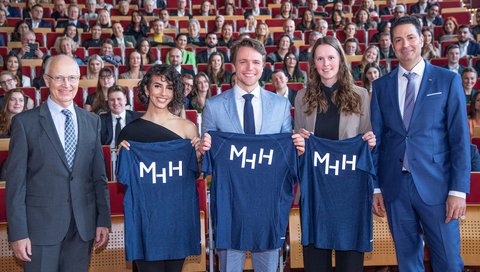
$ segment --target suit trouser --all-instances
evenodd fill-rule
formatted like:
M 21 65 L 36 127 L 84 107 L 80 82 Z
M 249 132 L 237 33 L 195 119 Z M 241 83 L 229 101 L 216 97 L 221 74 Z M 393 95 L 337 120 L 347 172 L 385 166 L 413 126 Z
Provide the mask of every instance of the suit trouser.
M 93 243 L 93 240 L 87 241 L 83 241 L 78 233 L 73 214 L 72 214 L 69 228 L 64 239 L 59 244 L 53 245 L 32 245 L 32 249 L 31 262 L 25 262 L 24 265 L 25 272 L 86 272 L 88 271 Z
M 332 249 L 323 249 L 317 248 L 312 244 L 303 247 L 304 271 L 307 272 L 321 272 L 319 271 L 329 272 L 333 271 L 332 258 Z M 363 272 L 364 264 L 364 253 L 353 250 L 344 251 L 335 250 L 335 272 Z
M 229 249 L 222 250 L 216 250 L 220 260 L 220 272 L 239 272 L 243 271 L 244 264 L 246 255 L 244 251 Z M 254 271 L 259 272 L 276 272 L 277 270 L 279 259 L 279 249 L 270 250 L 255 252 L 251 252 Z
M 390 202 L 386 202 L 386 207 L 389 225 L 395 244 L 396 253 L 400 271 L 404 272 L 413 271 L 424 271 L 423 258 L 424 260 L 424 245 L 423 241 L 424 235 L 427 244 L 430 250 L 432 267 L 434 271 L 462 271 L 463 267 L 463 262 L 460 255 L 460 239 L 459 224 L 458 220 L 454 220 L 445 225 L 446 213 L 445 202 L 438 205 L 429 205 L 425 204 L 419 195 L 412 177 L 410 173 L 404 172 L 400 180 L 401 188 L 398 197 Z

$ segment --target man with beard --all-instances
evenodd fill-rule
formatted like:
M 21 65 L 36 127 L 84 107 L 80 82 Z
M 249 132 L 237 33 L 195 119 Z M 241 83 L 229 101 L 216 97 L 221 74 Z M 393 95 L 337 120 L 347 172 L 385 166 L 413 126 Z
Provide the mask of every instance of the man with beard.
M 460 58 L 467 56 L 476 56 L 480 54 L 480 44 L 479 44 L 474 41 L 473 41 L 470 29 L 468 25 L 461 25 L 458 30 L 458 44 L 460 48 Z
M 190 74 L 193 76 L 195 75 L 194 71 L 186 68 L 184 68 L 181 66 L 182 62 L 182 53 L 180 49 L 176 48 L 172 48 L 169 53 L 168 58 L 170 64 L 182 75 L 186 74 Z
M 221 53 L 223 56 L 225 63 L 229 62 L 228 56 L 222 51 L 217 49 L 218 42 L 217 35 L 217 34 L 213 32 L 209 32 L 206 37 L 205 41 L 207 48 L 207 49 L 197 54 L 196 60 L 197 64 L 200 63 L 208 63 L 209 58 L 212 53 L 217 52 Z

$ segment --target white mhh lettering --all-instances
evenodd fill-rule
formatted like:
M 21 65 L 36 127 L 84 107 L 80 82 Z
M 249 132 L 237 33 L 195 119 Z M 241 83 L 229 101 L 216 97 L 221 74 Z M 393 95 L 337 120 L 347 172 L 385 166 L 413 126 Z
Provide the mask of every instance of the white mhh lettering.
M 330 153 L 325 153 L 322 158 L 319 152 L 315 151 L 314 154 L 314 167 L 317 167 L 318 164 L 324 164 L 325 168 L 325 174 L 328 175 L 331 168 L 335 171 L 335 175 L 339 175 L 340 166 L 340 162 L 341 161 L 337 160 L 334 161 L 334 165 L 330 165 Z M 350 164 L 352 172 L 353 171 L 355 171 L 356 167 L 356 155 L 352 155 L 352 159 L 350 160 L 347 159 L 347 155 L 343 153 L 342 158 L 341 170 L 346 170 L 348 164 L 349 166 Z
M 159 174 L 156 170 L 157 170 L 157 166 L 156 162 L 153 162 L 147 167 L 144 162 L 140 162 L 140 177 L 142 178 L 147 174 L 151 173 L 152 181 L 153 184 L 156 184 L 157 180 L 157 178 L 161 178 L 162 179 L 162 183 L 166 183 L 167 181 L 167 168 L 165 167 L 161 168 L 160 167 L 161 171 Z M 178 176 L 182 176 L 183 174 L 183 161 L 178 161 L 178 166 L 174 166 L 172 161 L 168 161 L 168 177 L 172 177 L 174 171 L 178 171 Z
M 233 161 L 235 157 L 241 157 L 242 162 L 241 163 L 241 168 L 245 168 L 246 163 L 250 163 L 251 165 L 251 169 L 255 169 L 255 168 L 257 161 L 257 157 L 258 159 L 258 164 L 262 164 L 264 159 L 268 160 L 267 162 L 268 166 L 272 164 L 273 156 L 273 151 L 271 148 L 268 152 L 268 154 L 266 154 L 265 150 L 261 147 L 258 153 L 252 153 L 250 158 L 251 159 L 247 158 L 247 148 L 246 146 L 242 147 L 239 151 L 234 145 L 231 145 L 230 160 L 231 161 Z

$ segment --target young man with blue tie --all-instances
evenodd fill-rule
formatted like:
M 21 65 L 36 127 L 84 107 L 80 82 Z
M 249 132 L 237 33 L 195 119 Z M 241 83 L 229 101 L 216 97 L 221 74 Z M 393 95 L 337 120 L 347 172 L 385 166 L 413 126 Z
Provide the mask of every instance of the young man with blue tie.
M 371 108 L 372 127 L 377 139 L 376 155 L 377 175 L 373 200 L 373 209 L 375 214 L 383 217 L 386 212 L 394 241 L 400 271 L 424 271 L 423 259 L 424 239 L 430 250 L 433 271 L 463 271 L 463 262 L 460 255 L 460 245 L 459 220 L 465 216 L 466 204 L 465 198 L 469 190 L 470 166 L 469 135 L 464 95 L 459 75 L 445 69 L 431 65 L 422 59 L 421 54 L 423 39 L 418 21 L 415 17 L 402 17 L 394 22 L 391 29 L 392 42 L 394 51 L 399 60 L 399 65 L 388 74 L 373 82 L 373 94 Z

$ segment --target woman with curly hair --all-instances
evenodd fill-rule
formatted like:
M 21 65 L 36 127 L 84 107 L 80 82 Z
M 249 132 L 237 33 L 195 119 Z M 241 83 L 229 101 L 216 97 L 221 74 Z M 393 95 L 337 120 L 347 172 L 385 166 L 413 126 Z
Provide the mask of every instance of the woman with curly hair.
M 184 96 L 184 87 L 181 76 L 172 65 L 163 64 L 153 66 L 145 75 L 138 85 L 138 97 L 146 106 L 147 110 L 143 116 L 131 122 L 124 127 L 119 135 L 120 147 L 130 150 L 130 141 L 145 143 L 155 143 L 185 139 L 189 139 L 196 152 L 197 158 L 200 158 L 198 130 L 195 124 L 178 116 L 183 106 Z M 198 255 L 199 246 L 184 246 L 196 243 L 184 242 L 185 241 L 195 241 L 199 236 L 196 214 L 198 214 L 198 200 L 191 199 L 190 194 L 186 194 L 187 190 L 191 190 L 196 195 L 195 177 L 193 181 L 185 180 L 186 188 L 182 192 L 178 192 L 180 199 L 183 195 L 182 205 L 178 206 L 179 203 L 170 203 L 171 207 L 176 207 L 174 213 L 180 213 L 187 218 L 193 219 L 188 221 L 174 221 L 168 222 L 170 231 L 166 231 L 166 235 L 176 232 L 178 236 L 173 239 L 162 239 L 149 242 L 153 247 L 142 246 L 129 248 L 132 245 L 137 245 L 141 240 L 126 244 L 127 260 L 134 261 L 139 271 L 164 271 L 181 272 L 185 258 L 190 255 Z M 144 220 L 138 221 L 138 230 L 155 228 L 160 224 L 165 225 L 165 222 L 156 222 L 156 220 L 168 220 L 169 216 L 162 218 L 158 215 L 150 218 L 150 222 Z M 133 209 L 133 213 L 125 213 L 125 222 L 134 222 L 135 218 L 129 216 L 139 216 Z M 133 171 L 136 169 L 127 170 L 120 168 L 118 174 L 119 182 L 126 183 L 123 173 L 127 171 Z M 129 192 L 133 203 L 137 205 L 142 197 L 134 192 Z M 136 233 L 129 233 L 137 229 L 127 227 L 125 236 L 138 238 Z M 160 214 L 165 207 L 161 205 L 155 207 Z M 184 229 L 190 230 L 183 234 Z M 185 245 L 179 249 L 179 244 Z M 121 168 L 125 164 L 118 164 Z M 168 198 L 161 200 L 168 202 Z M 148 260 L 142 256 L 149 256 Z M 184 173 L 185 179 L 189 176 Z M 172 250 L 176 252 L 172 256 Z M 148 223 L 148 226 L 141 226 Z
M 211 97 L 211 91 L 209 77 L 203 72 L 199 72 L 194 78 L 194 84 L 192 92 L 192 97 L 188 106 L 188 109 L 196 110 L 198 113 L 202 113 L 205 106 L 206 100 Z
M 214 84 L 220 86 L 223 84 L 228 84 L 230 81 L 231 73 L 230 71 L 226 71 L 224 65 L 224 59 L 223 54 L 222 54 L 218 52 L 215 52 L 210 55 L 207 67 L 207 71 L 206 73 L 207 75 L 210 79 L 210 84 Z
M 265 22 L 259 22 L 257 25 L 254 38 L 259 41 L 265 46 L 269 45 L 273 45 L 273 39 L 271 38 L 268 26 Z
M 301 18 L 302 18 L 301 23 L 297 25 L 296 30 L 299 30 L 303 32 L 310 30 L 312 31 L 316 29 L 315 17 L 314 13 L 311 10 L 307 9 L 306 9 L 303 14 Z
M 116 84 L 115 76 L 113 70 L 109 67 L 105 67 L 100 70 L 99 75 L 97 86 L 95 92 L 87 96 L 86 103 L 85 101 L 84 109 L 98 114 L 109 111 L 108 100 L 108 89 Z
M 307 73 L 299 69 L 299 62 L 294 53 L 290 52 L 288 52 L 283 61 L 283 70 L 285 74 L 288 78 L 288 82 L 299 82 L 305 84 L 307 84 L 308 79 L 306 74 Z
M 295 130 L 305 138 L 309 138 L 311 133 L 315 136 L 331 140 L 342 140 L 363 134 L 363 140 L 368 142 L 370 148 L 375 147 L 375 137 L 371 131 L 370 114 L 370 99 L 367 91 L 363 88 L 355 86 L 342 46 L 336 38 L 329 36 L 318 39 L 313 49 L 313 56 L 310 60 L 309 79 L 307 87 L 299 91 L 295 100 Z M 310 237 L 302 237 L 302 241 L 307 241 L 303 249 L 305 271 L 332 271 L 332 250 L 335 250 L 336 265 L 336 271 L 363 271 L 364 252 L 358 251 L 355 245 L 356 239 L 362 230 L 371 226 L 358 225 L 358 232 L 351 235 L 355 241 L 341 241 L 342 248 L 337 248 L 340 239 L 345 239 L 341 233 L 318 233 L 314 230 Z M 324 229 L 333 229 L 337 230 L 348 229 L 346 225 L 355 223 L 348 220 L 339 222 L 335 217 L 328 220 L 323 220 L 318 213 L 312 213 L 313 217 L 306 218 L 309 222 L 302 222 L 302 228 L 306 228 L 310 222 L 318 222 L 317 230 Z M 353 209 L 361 218 L 371 213 L 371 204 L 363 207 L 350 205 L 347 209 Z M 356 187 L 352 186 L 352 191 L 345 193 L 355 198 L 367 198 L 368 196 L 359 195 L 361 191 Z M 330 201 L 313 195 L 315 191 L 307 191 L 302 194 L 309 194 L 319 201 Z M 344 202 L 341 196 L 332 196 Z M 318 240 L 313 237 L 324 237 Z M 308 233 L 306 230 L 301 233 Z
M 1 108 L 0 113 L 0 138 L 10 138 L 10 127 L 12 118 L 17 114 L 27 110 L 27 105 L 24 92 L 20 89 L 14 89 L 7 92 L 4 97 L 4 102 Z

